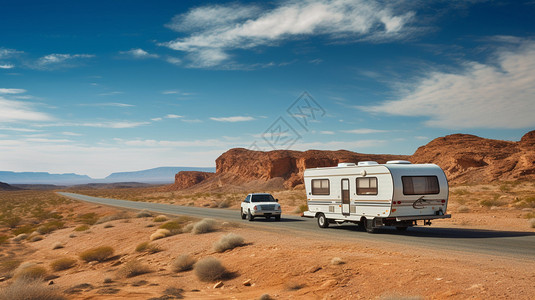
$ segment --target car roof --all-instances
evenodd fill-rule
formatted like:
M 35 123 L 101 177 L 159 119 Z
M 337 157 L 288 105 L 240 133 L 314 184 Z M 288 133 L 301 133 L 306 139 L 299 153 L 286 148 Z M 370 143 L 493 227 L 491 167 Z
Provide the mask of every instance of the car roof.
M 272 195 L 269 193 L 250 193 L 252 194 L 248 194 L 251 195 Z

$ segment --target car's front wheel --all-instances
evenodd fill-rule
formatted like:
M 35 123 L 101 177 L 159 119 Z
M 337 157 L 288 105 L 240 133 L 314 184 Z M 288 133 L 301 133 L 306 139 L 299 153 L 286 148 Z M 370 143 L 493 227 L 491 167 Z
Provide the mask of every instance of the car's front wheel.
M 250 210 L 248 210 L 247 215 L 247 219 L 248 221 L 252 221 L 254 220 L 254 216 L 251 214 Z

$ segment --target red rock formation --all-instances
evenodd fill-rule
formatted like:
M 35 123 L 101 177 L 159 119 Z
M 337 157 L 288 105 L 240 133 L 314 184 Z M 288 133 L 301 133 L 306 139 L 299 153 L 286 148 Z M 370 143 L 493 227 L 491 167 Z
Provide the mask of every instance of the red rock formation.
M 471 135 L 461 134 L 455 134 L 438 138 L 419 148 L 409 159 L 414 163 L 434 163 L 442 167 L 451 183 L 486 183 L 499 180 L 524 180 L 535 179 L 535 131 L 531 131 L 522 137 L 521 141 L 515 142 L 487 139 Z
M 195 171 L 181 171 L 175 175 L 175 181 L 174 188 L 179 189 L 185 189 L 204 181 L 209 178 L 214 176 L 215 173 Z
M 408 160 L 414 163 L 434 163 L 442 167 L 451 183 L 484 183 L 500 180 L 526 180 L 535 179 L 535 131 L 530 131 L 518 142 L 504 141 L 488 139 L 466 134 L 455 134 L 438 138 L 419 148 L 412 156 L 400 155 L 365 154 L 357 153 L 344 150 L 330 151 L 309 150 L 304 152 L 287 150 L 278 150 L 266 152 L 248 150 L 243 148 L 232 148 L 216 159 L 216 173 L 190 172 L 180 172 L 175 179 L 175 186 L 181 189 L 190 187 L 201 182 L 203 187 L 208 189 L 221 188 L 226 185 L 239 186 L 250 186 L 253 182 L 256 187 L 274 188 L 277 186 L 290 188 L 303 183 L 303 174 L 305 169 L 310 168 L 335 166 L 341 162 L 376 161 L 380 163 L 384 163 L 389 160 Z

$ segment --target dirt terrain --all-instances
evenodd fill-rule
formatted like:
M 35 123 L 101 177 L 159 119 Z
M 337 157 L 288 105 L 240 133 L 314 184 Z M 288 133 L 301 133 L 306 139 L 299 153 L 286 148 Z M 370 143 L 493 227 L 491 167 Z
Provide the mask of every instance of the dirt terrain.
M 140 243 L 150 241 L 150 237 L 166 222 L 152 216 L 137 217 L 135 212 L 125 212 L 118 209 L 78 202 L 56 205 L 55 210 L 67 217 L 65 227 L 43 235 L 41 240 L 9 241 L 0 246 L 2 266 L 15 259 L 20 263 L 33 262 L 47 270 L 43 286 L 61 293 L 68 299 L 214 299 L 260 299 L 305 299 L 465 299 L 504 298 L 529 299 L 535 292 L 535 260 L 452 251 L 446 252 L 421 246 L 407 246 L 386 242 L 366 242 L 361 244 L 354 241 L 299 232 L 252 228 L 244 221 L 217 223 L 214 231 L 202 234 L 180 233 L 150 242 L 155 253 L 135 251 Z M 453 187 L 450 209 L 455 218 L 434 223 L 433 227 L 453 227 L 535 232 L 528 221 L 534 210 L 515 206 L 514 198 L 501 206 L 488 207 L 470 199 L 474 197 L 482 199 L 508 187 L 491 185 Z M 177 272 L 173 271 L 173 261 L 182 254 L 188 254 L 198 260 L 208 257 L 216 257 L 228 271 L 221 281 L 222 286 L 215 288 L 217 280 L 206 282 L 199 279 L 195 271 Z M 99 246 L 110 246 L 114 251 L 113 256 L 101 262 L 85 262 L 79 256 L 83 251 Z M 244 245 L 219 253 L 212 246 L 223 236 L 231 232 L 244 238 Z M 287 212 L 294 208 L 297 215 L 300 202 L 295 191 L 281 191 L 276 193 Z M 197 195 L 196 203 L 200 206 L 210 205 L 238 195 Z M 148 268 L 149 273 L 128 277 L 121 275 L 132 260 Z M 72 258 L 75 262 L 73 267 L 59 271 L 52 270 L 51 262 L 64 257 Z M 13 271 L 3 270 L 0 286 L 7 287 L 14 283 Z M 81 216 L 95 216 L 100 220 L 79 232 Z M 534 189 L 531 183 L 515 185 L 515 197 L 524 197 L 522 193 Z M 180 217 L 181 228 L 199 221 Z M 192 196 L 180 198 L 173 194 L 177 203 L 191 201 Z M 158 191 L 161 202 L 171 201 Z M 114 190 L 107 193 L 126 193 L 126 190 Z

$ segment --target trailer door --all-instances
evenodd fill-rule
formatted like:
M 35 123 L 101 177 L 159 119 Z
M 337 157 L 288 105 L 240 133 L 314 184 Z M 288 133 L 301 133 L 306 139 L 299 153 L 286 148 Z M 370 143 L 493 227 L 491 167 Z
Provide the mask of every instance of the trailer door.
M 346 216 L 350 214 L 350 190 L 349 179 L 342 179 L 341 184 L 342 205 L 342 214 Z

